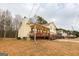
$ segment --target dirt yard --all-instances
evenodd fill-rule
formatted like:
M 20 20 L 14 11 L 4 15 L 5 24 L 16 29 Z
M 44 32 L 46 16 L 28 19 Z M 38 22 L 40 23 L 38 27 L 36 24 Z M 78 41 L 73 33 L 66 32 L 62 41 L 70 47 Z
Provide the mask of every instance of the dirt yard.
M 2 53 L 6 53 L 10 56 L 79 56 L 79 43 L 73 42 L 62 41 L 50 40 L 37 40 L 36 43 L 32 40 L 28 41 L 29 40 L 16 40 L 15 38 L 11 38 L 7 39 L 9 38 L 4 39 L 0 38 L 0 52 Z

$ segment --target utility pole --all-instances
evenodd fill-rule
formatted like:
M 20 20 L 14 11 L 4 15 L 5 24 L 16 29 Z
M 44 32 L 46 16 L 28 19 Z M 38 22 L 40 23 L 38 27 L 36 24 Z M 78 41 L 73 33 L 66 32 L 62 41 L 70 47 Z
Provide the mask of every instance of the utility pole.
M 34 40 L 36 43 L 36 30 L 37 32 L 36 27 L 36 23 L 34 21 Z M 35 19 L 37 17 L 35 17 L 40 7 L 40 5 L 39 5 L 35 13 L 34 14 Z M 33 6 L 30 14 L 29 15 L 29 19 L 35 6 L 33 3 Z
M 35 23 L 34 30 L 34 40 L 36 43 L 36 25 Z

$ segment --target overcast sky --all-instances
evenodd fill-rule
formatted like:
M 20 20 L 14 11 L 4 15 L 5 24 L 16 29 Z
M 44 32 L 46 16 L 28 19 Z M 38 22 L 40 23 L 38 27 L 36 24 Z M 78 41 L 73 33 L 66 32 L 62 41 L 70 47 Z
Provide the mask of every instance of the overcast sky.
M 53 22 L 52 21 L 56 24 L 57 27 L 64 28 L 72 30 L 72 25 L 74 29 L 74 30 L 78 30 L 79 32 L 79 4 L 77 3 L 46 3 L 34 4 L 16 3 L 17 4 L 13 3 L 12 4 L 10 3 L 11 4 L 3 3 L 5 4 L 0 4 L 0 9 L 6 10 L 7 8 L 12 14 L 13 15 L 20 14 L 22 16 L 32 17 L 36 14 L 43 17 L 44 18 L 49 22 Z

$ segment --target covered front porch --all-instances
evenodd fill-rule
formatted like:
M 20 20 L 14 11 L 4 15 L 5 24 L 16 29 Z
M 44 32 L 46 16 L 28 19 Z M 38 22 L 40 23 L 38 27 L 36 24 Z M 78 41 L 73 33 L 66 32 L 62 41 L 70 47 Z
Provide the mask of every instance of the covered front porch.
M 34 35 L 36 35 L 36 38 L 41 38 L 48 39 L 50 35 L 50 29 L 41 25 L 42 24 L 33 24 L 32 26 L 31 24 L 31 28 L 30 37 L 33 38 L 34 38 Z

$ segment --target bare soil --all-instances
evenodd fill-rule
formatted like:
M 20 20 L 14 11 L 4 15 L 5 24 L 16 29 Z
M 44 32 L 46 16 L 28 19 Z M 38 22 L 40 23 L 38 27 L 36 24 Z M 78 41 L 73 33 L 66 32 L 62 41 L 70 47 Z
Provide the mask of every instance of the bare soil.
M 18 40 L 14 38 L 6 38 L 4 39 L 0 38 L 0 52 L 2 53 L 6 53 L 10 56 L 79 56 L 79 43 L 73 42 L 64 41 L 52 40 L 37 40 L 36 42 L 32 40 Z M 78 41 L 78 37 L 77 39 L 74 40 Z

